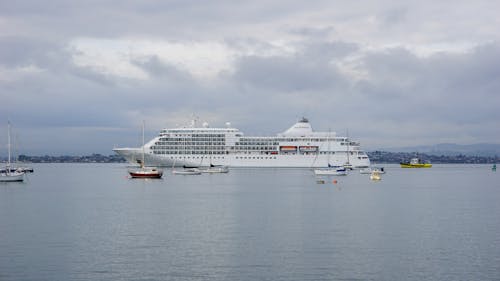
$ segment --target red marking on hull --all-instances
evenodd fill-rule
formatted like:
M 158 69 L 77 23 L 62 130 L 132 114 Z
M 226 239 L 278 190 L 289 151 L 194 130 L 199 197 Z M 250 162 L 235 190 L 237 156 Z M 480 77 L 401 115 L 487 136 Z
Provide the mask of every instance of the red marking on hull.
M 156 173 L 149 174 L 139 173 L 130 173 L 130 176 L 133 178 L 161 178 L 162 176 L 162 174 Z

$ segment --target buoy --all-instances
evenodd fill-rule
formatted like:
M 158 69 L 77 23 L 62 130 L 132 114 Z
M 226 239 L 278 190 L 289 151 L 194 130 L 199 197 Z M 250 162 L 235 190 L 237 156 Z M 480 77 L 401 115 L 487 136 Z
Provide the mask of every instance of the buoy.
M 333 184 L 337 184 L 337 180 L 333 180 Z

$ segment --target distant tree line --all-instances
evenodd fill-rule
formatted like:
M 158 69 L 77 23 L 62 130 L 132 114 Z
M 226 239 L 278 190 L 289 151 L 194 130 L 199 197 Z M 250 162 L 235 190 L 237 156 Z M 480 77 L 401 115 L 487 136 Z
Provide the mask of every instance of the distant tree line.
M 367 153 L 372 163 L 399 163 L 403 161 L 407 161 L 412 158 L 417 157 L 425 161 L 437 164 L 457 163 L 466 164 L 487 164 L 500 163 L 498 155 L 492 156 L 472 156 L 460 154 L 454 155 L 436 155 L 421 153 L 414 152 L 410 153 L 404 152 L 395 152 L 377 151 L 367 152 Z
M 127 161 L 124 158 L 116 154 L 110 155 L 93 154 L 86 156 L 51 156 L 47 155 L 43 156 L 35 156 L 19 155 L 18 161 L 22 162 L 41 163 L 122 163 Z

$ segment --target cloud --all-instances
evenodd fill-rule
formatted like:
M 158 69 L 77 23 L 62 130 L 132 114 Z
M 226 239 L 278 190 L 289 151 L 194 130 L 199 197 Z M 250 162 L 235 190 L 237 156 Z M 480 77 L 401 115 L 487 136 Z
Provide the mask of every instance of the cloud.
M 193 114 L 217 127 L 228 121 L 248 134 L 271 135 L 284 130 L 303 115 L 308 116 L 316 130 L 332 129 L 343 135 L 346 129 L 366 147 L 394 146 L 446 142 L 468 143 L 477 142 L 497 142 L 500 137 L 498 126 L 500 102 L 499 64 L 500 58 L 498 4 L 486 1 L 475 2 L 457 1 L 450 10 L 447 3 L 403 3 L 385 0 L 360 6 L 348 1 L 307 3 L 302 1 L 246 2 L 217 1 L 206 4 L 190 1 L 122 1 L 119 6 L 113 1 L 54 1 L 48 2 L 22 0 L 0 2 L 0 121 L 10 118 L 24 139 L 25 147 L 34 153 L 68 153 L 77 146 L 79 153 L 110 153 L 113 145 L 137 145 L 141 121 L 146 120 L 150 137 L 162 128 L 188 122 Z

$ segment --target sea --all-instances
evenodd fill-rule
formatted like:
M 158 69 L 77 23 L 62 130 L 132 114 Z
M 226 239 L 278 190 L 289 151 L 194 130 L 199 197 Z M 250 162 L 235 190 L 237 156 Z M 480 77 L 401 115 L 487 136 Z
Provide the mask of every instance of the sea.
M 374 181 L 355 170 L 344 176 L 316 177 L 310 169 L 231 169 L 228 174 L 174 175 L 167 168 L 163 179 L 128 179 L 127 164 L 33 164 L 34 171 L 23 183 L 0 183 L 0 280 L 300 280 L 500 280 L 500 172 L 493 172 L 490 165 L 435 165 L 429 169 L 403 169 L 396 165 L 384 165 L 386 172 L 380 181 Z

